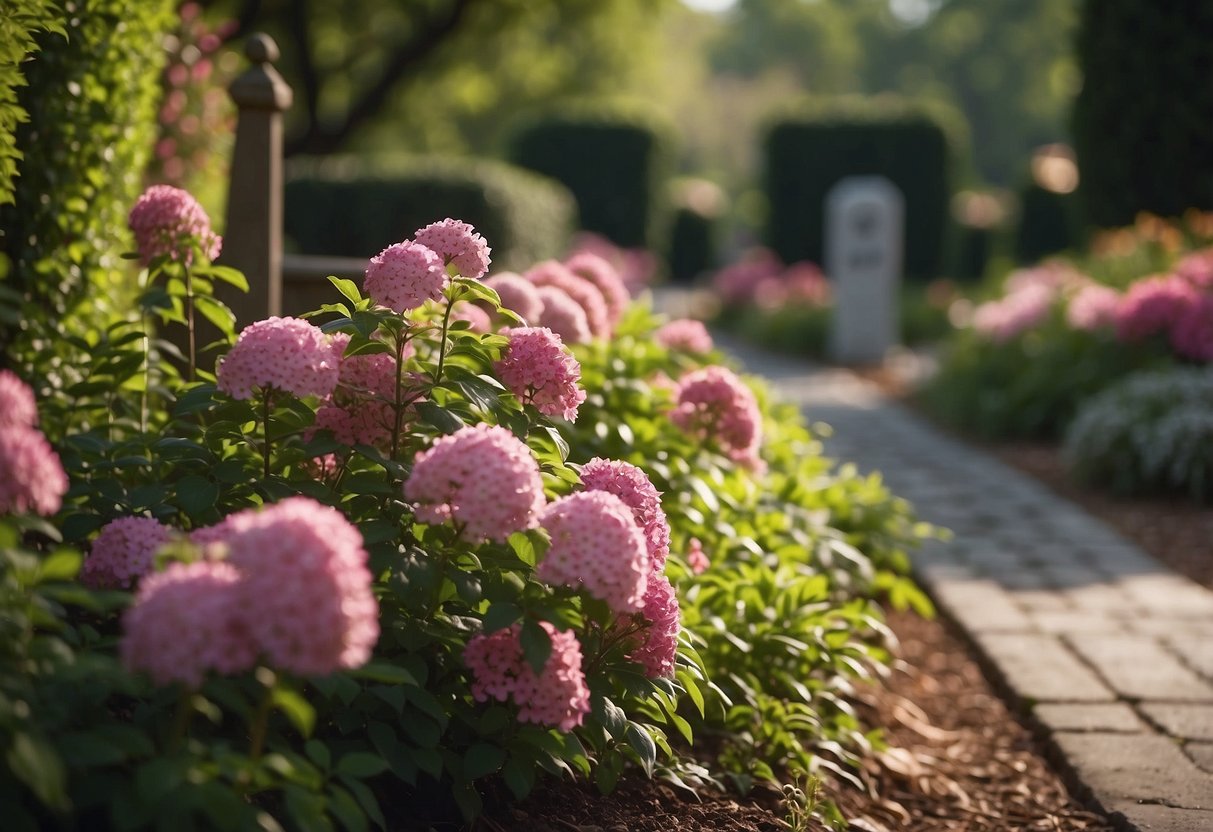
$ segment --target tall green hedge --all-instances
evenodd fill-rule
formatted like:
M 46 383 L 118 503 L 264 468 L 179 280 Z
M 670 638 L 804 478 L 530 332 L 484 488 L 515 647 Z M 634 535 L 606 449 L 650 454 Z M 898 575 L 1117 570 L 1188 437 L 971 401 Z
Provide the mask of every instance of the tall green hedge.
M 1087 218 L 1100 227 L 1130 225 L 1138 212 L 1147 211 L 1166 216 L 1180 215 L 1187 208 L 1213 209 L 1213 4 L 1206 0 L 1084 0 L 1077 44 L 1078 61 L 1085 80 L 1073 110 L 1073 137 L 1081 174 L 1080 190 Z
M 509 141 L 508 158 L 514 163 L 560 181 L 572 191 L 579 207 L 581 229 L 602 234 L 623 247 L 658 247 L 665 218 L 664 188 L 670 158 L 671 130 L 653 114 L 642 110 L 606 105 L 600 107 L 584 105 L 534 119 L 517 128 Z
M 501 162 L 435 157 L 389 157 L 369 158 L 331 157 L 323 159 L 294 159 L 290 164 L 285 191 L 285 235 L 301 253 L 356 257 L 368 257 L 409 236 L 419 227 L 450 216 L 470 223 L 492 243 L 493 269 L 520 270 L 544 259 L 563 255 L 576 222 L 576 207 L 570 194 L 556 182 Z
M 18 89 L 26 84 L 23 63 L 40 48 L 36 37 L 40 33 L 63 30 L 56 0 L 6 0 L 0 7 L 0 205 L 13 200 L 12 185 L 22 155 L 16 144 L 16 129 L 28 116 L 18 100 Z
M 0 319 L 0 351 L 24 330 L 35 331 L 40 325 L 65 326 L 64 317 L 77 310 L 85 323 L 102 323 L 114 308 L 131 297 L 130 270 L 118 255 L 131 248 L 126 225 L 127 213 L 143 187 L 142 175 L 154 140 L 163 52 L 162 36 L 173 20 L 172 0 L 78 0 L 62 23 L 64 34 L 39 35 L 35 57 L 21 66 L 27 85 L 18 90 L 18 103 L 29 115 L 15 130 L 15 148 L 22 154 L 11 204 L 0 206 L 0 250 L 12 262 L 4 286 L 20 298 L 17 319 Z
M 1013 255 L 1016 263 L 1022 265 L 1032 264 L 1046 256 L 1059 253 L 1075 247 L 1079 244 L 1081 223 L 1077 208 L 1075 194 L 1054 192 L 1033 181 L 1028 181 L 1019 191 L 1019 218 L 1015 228 L 1013 243 Z
M 937 114 L 893 100 L 821 100 L 772 122 L 765 139 L 765 189 L 768 200 L 767 241 L 785 263 L 806 260 L 824 262 L 825 199 L 830 190 L 843 178 L 860 175 L 884 175 L 901 189 L 905 202 L 905 268 L 908 275 L 929 279 L 940 274 L 950 193 L 950 169 L 957 130 L 948 128 Z

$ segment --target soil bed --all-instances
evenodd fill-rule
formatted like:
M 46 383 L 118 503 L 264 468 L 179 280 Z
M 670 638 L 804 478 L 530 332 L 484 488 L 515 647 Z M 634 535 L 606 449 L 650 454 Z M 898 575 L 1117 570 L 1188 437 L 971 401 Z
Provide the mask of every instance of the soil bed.
M 869 791 L 861 792 L 851 785 L 827 782 L 822 795 L 836 801 L 857 831 L 878 832 L 907 829 L 924 832 L 989 832 L 1006 830 L 1110 832 L 1114 828 L 1104 817 L 1088 812 L 1069 795 L 1059 776 L 1050 769 L 1033 737 L 989 686 L 964 644 L 941 621 L 926 621 L 909 614 L 894 614 L 889 623 L 901 643 L 901 660 L 883 688 L 872 689 L 861 697 L 869 723 L 884 726 L 890 746 L 861 773 Z M 627 777 L 616 793 L 604 798 L 592 787 L 564 782 L 548 784 L 526 801 L 485 818 L 477 829 L 546 832 L 769 832 L 786 829 L 780 796 L 772 790 L 760 790 L 744 798 L 706 794 L 696 803 L 667 786 Z

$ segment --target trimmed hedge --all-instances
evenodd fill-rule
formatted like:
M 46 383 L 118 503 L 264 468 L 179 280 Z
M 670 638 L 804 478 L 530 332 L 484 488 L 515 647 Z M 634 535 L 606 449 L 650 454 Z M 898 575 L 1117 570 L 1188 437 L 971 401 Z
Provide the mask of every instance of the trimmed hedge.
M 714 217 L 708 216 L 688 206 L 683 206 L 676 209 L 671 220 L 669 246 L 667 254 L 669 273 L 672 280 L 679 283 L 691 283 L 715 264 L 719 220 Z
M 1017 265 L 1026 265 L 1034 263 L 1046 256 L 1056 254 L 1076 247 L 1081 241 L 1075 196 L 1051 191 L 1030 180 L 1019 192 L 1020 210 L 1013 243 L 1013 256 Z
M 785 263 L 803 260 L 824 263 L 825 198 L 830 190 L 843 178 L 860 175 L 883 175 L 897 185 L 905 199 L 906 275 L 931 279 L 941 272 L 950 194 L 950 170 L 953 140 L 938 115 L 896 101 L 843 99 L 816 102 L 796 114 L 774 121 L 765 138 L 765 188 L 769 205 L 766 240 Z
M 664 191 L 670 148 L 669 129 L 650 113 L 602 105 L 573 108 L 532 120 L 516 130 L 509 141 L 508 158 L 514 163 L 560 181 L 572 191 L 579 207 L 581 229 L 604 235 L 619 246 L 656 248 L 665 214 Z
M 1080 191 L 1087 218 L 1098 227 L 1131 225 L 1137 213 L 1144 211 L 1164 216 L 1179 216 L 1187 208 L 1213 209 L 1213 39 L 1213 5 L 1206 0 L 1084 0 L 1077 44 L 1078 61 L 1085 80 L 1073 110 L 1073 137 L 1082 178 Z
M 29 116 L 15 131 L 16 148 L 23 156 L 14 185 L 14 203 L 0 207 L 0 251 L 10 259 L 12 271 L 4 283 L 16 293 L 4 301 L 19 306 L 21 322 L 0 319 L 0 351 L 10 343 L 20 329 L 35 330 L 43 323 L 62 328 L 64 316 L 79 307 L 86 324 L 101 324 L 132 295 L 133 283 L 120 254 L 131 249 L 126 223 L 127 213 L 143 187 L 142 175 L 156 135 L 156 109 L 160 96 L 159 75 L 164 59 L 162 35 L 172 25 L 174 4 L 168 0 L 89 0 L 62 22 L 66 38 L 57 33 L 39 35 L 34 59 L 22 65 L 27 85 L 19 90 L 18 103 Z
M 291 160 L 285 190 L 284 232 L 301 253 L 365 258 L 407 237 L 436 218 L 457 217 L 472 224 L 492 245 L 493 270 L 521 270 L 538 261 L 563 255 L 576 222 L 576 206 L 571 196 L 560 184 L 504 163 L 481 160 L 419 156 L 360 159 L 349 157 Z

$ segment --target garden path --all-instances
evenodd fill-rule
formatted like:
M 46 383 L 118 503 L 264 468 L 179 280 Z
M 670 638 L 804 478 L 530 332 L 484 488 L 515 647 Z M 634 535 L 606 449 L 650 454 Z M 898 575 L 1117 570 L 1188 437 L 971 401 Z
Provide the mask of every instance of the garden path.
M 742 362 L 747 372 L 768 377 L 782 396 L 800 406 L 810 422 L 824 422 L 833 428 L 824 441 L 827 454 L 867 471 L 880 471 L 893 491 L 911 501 L 921 518 L 953 530 L 952 540 L 930 542 L 914 555 L 914 573 L 940 609 L 966 633 L 987 671 L 1036 726 L 1078 796 L 1133 829 L 1167 832 L 1213 830 L 1213 593 L 1176 574 L 1081 509 L 986 454 L 949 437 L 881 394 L 877 386 L 841 369 L 825 368 L 728 343 L 722 346 Z

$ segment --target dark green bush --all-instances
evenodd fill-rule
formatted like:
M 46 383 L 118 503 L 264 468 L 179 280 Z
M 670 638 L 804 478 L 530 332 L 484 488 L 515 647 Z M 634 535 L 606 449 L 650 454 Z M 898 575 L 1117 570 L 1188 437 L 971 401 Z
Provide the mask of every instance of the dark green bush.
M 119 254 L 131 249 L 125 218 L 143 185 L 142 176 L 154 140 L 159 72 L 164 58 L 161 37 L 171 23 L 173 4 L 167 0 L 91 0 L 79 4 L 65 24 L 66 36 L 45 34 L 38 38 L 39 52 L 24 67 L 27 85 L 18 92 L 18 102 L 30 117 L 16 129 L 16 147 L 23 155 L 14 189 L 14 203 L 0 207 L 0 250 L 13 262 L 7 285 L 14 293 L 4 300 L 21 308 L 17 320 L 0 321 L 0 351 L 15 338 L 18 328 L 35 331 L 49 320 L 60 326 L 64 316 L 79 308 L 86 324 L 104 323 L 109 312 L 133 297 L 133 281 Z
M 1080 242 L 1079 221 L 1075 196 L 1046 189 L 1036 182 L 1028 181 L 1020 191 L 1020 213 L 1014 236 L 1013 255 L 1016 263 L 1023 265 L 1033 263 L 1046 256 L 1059 253 L 1076 247 Z
M 500 162 L 435 157 L 387 157 L 375 159 L 335 158 L 293 161 L 285 190 L 285 233 L 302 253 L 366 258 L 412 235 L 415 230 L 441 217 L 457 217 L 475 226 L 492 244 L 493 270 L 521 270 L 540 260 L 563 255 L 576 219 L 572 196 L 556 183 Z
M 667 255 L 670 275 L 675 282 L 690 283 L 698 276 L 710 269 L 715 263 L 718 228 L 718 220 L 684 205 L 674 211 L 671 224 L 669 246 Z
M 663 218 L 662 192 L 669 147 L 668 130 L 649 114 L 604 106 L 600 108 L 576 108 L 545 116 L 520 126 L 511 139 L 508 154 L 511 161 L 560 181 L 572 191 L 578 203 L 582 229 L 602 234 L 622 247 L 654 247 Z
M 1081 192 L 1087 219 L 1101 227 L 1129 225 L 1140 211 L 1175 217 L 1188 208 L 1213 209 L 1213 82 L 1213 5 L 1204 0 L 1179 0 L 1162 4 L 1148 0 L 1084 0 L 1077 44 L 1078 61 L 1085 80 L 1073 111 L 1073 137 L 1082 177 Z
M 765 185 L 769 206 L 766 240 L 785 263 L 803 260 L 824 263 L 825 197 L 842 178 L 860 175 L 882 175 L 897 185 L 905 198 L 905 270 L 910 277 L 933 278 L 941 271 L 945 228 L 950 194 L 950 162 L 955 141 L 937 115 L 887 100 L 846 100 L 815 103 L 797 113 L 774 121 L 765 138 Z

